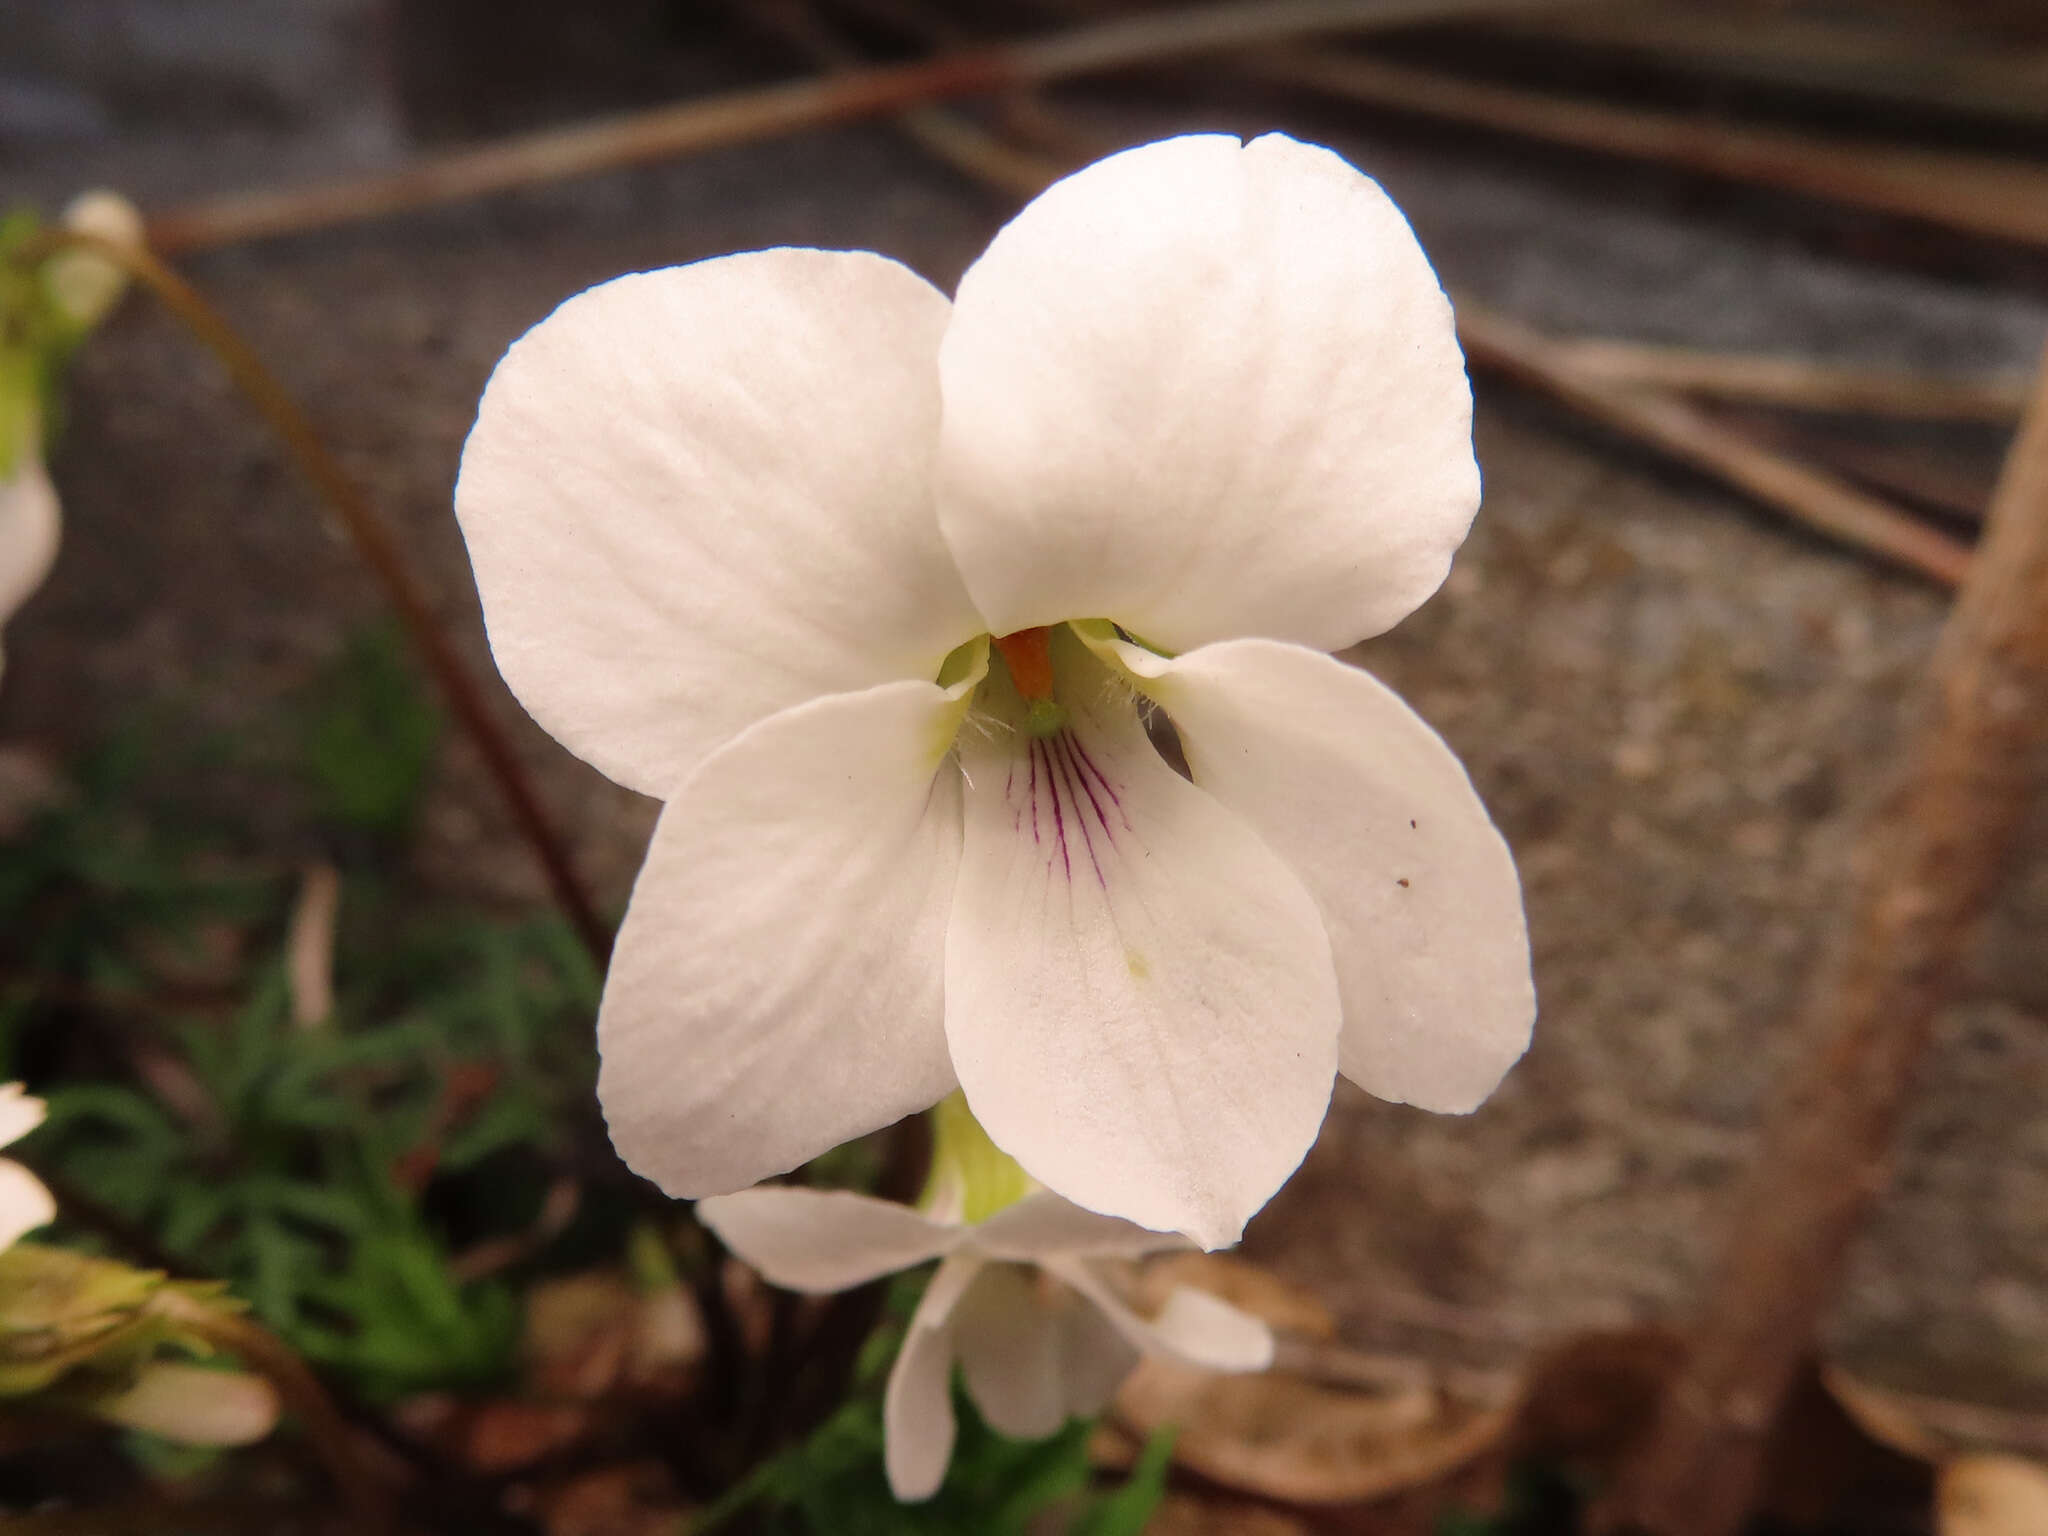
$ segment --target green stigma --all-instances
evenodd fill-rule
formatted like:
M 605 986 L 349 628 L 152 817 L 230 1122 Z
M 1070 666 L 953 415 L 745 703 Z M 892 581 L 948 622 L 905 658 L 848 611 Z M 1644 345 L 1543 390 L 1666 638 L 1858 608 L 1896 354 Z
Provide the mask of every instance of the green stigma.
M 1068 721 L 1068 709 L 1054 698 L 1046 697 L 1028 700 L 1024 725 L 1028 734 L 1036 738 L 1046 738 L 1057 734 Z

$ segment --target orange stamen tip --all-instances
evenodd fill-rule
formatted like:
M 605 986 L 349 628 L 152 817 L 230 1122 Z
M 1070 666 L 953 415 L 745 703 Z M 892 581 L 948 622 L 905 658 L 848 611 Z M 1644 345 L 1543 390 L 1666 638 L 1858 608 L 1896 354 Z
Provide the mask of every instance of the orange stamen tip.
M 1020 696 L 1027 701 L 1052 698 L 1054 684 L 1050 648 L 1050 628 L 1033 627 L 995 638 L 994 643 L 1005 663 Z

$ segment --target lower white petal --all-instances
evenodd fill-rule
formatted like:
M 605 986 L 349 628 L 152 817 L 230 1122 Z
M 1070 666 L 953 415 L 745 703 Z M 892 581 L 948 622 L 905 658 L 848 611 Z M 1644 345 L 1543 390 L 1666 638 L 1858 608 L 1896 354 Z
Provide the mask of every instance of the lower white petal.
M 974 1255 L 959 1252 L 940 1263 L 913 1316 L 887 1384 L 884 1403 L 885 1465 L 892 1492 L 905 1503 L 929 1498 L 941 1485 L 956 1437 L 956 1424 L 951 1401 L 951 1376 L 954 1353 L 953 1311 L 981 1271 L 981 1261 Z
M 1340 1071 L 1381 1098 L 1446 1112 L 1468 1112 L 1484 1100 L 1527 1047 L 1536 1009 L 1526 925 L 1515 863 L 1454 753 L 1402 700 L 1368 674 L 1326 655 L 1276 641 L 1242 640 L 1208 646 L 1169 661 L 1120 642 L 1106 642 L 1174 721 L 1195 781 L 1252 824 L 1312 890 L 1328 927 L 1345 1009 Z
M 947 946 L 945 1013 L 954 1064 L 969 1104 L 991 1138 L 1038 1180 L 1074 1202 L 1152 1229 L 1184 1231 L 1209 1248 L 1228 1244 L 1298 1164 L 1321 1126 L 1334 1072 L 1340 1008 L 1323 924 L 1307 891 L 1243 821 L 1169 768 L 1148 741 L 1128 689 L 1117 692 L 1108 670 L 1063 634 L 1053 656 L 1070 722 L 1052 738 L 965 730 L 966 838 Z M 1020 713 L 1001 673 L 992 672 L 986 692 L 1000 719 Z
M 848 1192 L 784 1187 L 761 1187 L 699 1201 L 695 1213 L 735 1253 L 777 1286 L 813 1293 L 842 1291 L 944 1254 L 958 1243 L 962 1229 L 929 1219 L 906 1205 Z
M 1161 1233 L 1080 1207 L 1049 1191 L 1037 1193 L 990 1216 L 973 1229 L 973 1244 L 990 1257 L 1027 1263 L 1058 1254 L 1137 1256 L 1166 1249 L 1188 1247 L 1188 1240 L 1178 1232 Z
M 264 1378 L 247 1373 L 162 1361 L 145 1364 L 126 1391 L 91 1403 L 95 1415 L 188 1446 L 239 1446 L 254 1443 L 268 1435 L 278 1420 L 280 1405 L 275 1391 Z
M 25 1234 L 54 1220 L 57 1206 L 48 1189 L 28 1170 L 12 1160 L 0 1159 L 0 1250 L 10 1246 Z
M 1188 1286 L 1175 1289 L 1158 1315 L 1148 1320 L 1131 1310 L 1111 1284 L 1084 1260 L 1055 1260 L 1045 1267 L 1094 1303 L 1124 1338 L 1141 1352 L 1165 1355 L 1206 1370 L 1233 1373 L 1264 1371 L 1272 1362 L 1273 1340 L 1267 1324 L 1209 1293 Z
M 663 813 L 618 940 L 599 1017 L 599 1096 L 620 1155 L 672 1195 L 694 1197 L 738 1190 L 933 1103 L 955 1087 L 942 1030 L 942 944 L 960 848 L 959 773 L 943 761 L 964 690 L 906 681 L 808 702 L 756 724 L 713 754 Z
M 1071 1416 L 1099 1412 L 1137 1360 L 1137 1351 L 1106 1323 L 1096 1307 L 1064 1285 L 1019 1264 L 996 1264 L 985 1267 L 955 1313 L 955 1342 L 969 1392 L 985 1419 L 1000 1433 L 1019 1439 L 1042 1439 L 1055 1433 Z

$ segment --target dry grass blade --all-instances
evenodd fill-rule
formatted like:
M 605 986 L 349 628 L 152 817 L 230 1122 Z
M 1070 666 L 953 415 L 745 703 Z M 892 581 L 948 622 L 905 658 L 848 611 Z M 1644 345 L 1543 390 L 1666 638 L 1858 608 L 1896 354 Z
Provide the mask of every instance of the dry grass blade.
M 1594 5 L 1500 24 L 1495 30 L 1518 38 L 1621 51 L 1688 73 L 1865 101 L 1953 112 L 2034 125 L 2048 124 L 2048 51 L 2037 49 L 1995 51 L 1958 33 L 1956 27 L 1888 25 L 1876 18 L 1720 12 L 1705 8 Z
M 418 159 L 389 171 L 286 191 L 237 195 L 162 213 L 148 221 L 151 248 L 169 254 L 301 232 L 786 134 L 809 128 L 902 112 L 925 104 L 1212 52 L 1336 31 L 1360 32 L 1548 4 L 1559 0 L 1229 0 L 1223 3 L 1110 20 L 1031 41 L 717 95 Z
M 1734 401 L 1830 413 L 1895 417 L 1903 419 L 1978 421 L 2007 424 L 2018 420 L 2031 383 L 2024 375 L 1946 376 L 1903 370 L 1828 364 L 1801 357 L 1735 353 L 1590 338 L 1558 341 L 1554 356 L 1583 378 L 1618 385 L 1642 385 Z
M 2027 162 L 1903 147 L 1877 146 L 1623 107 L 1491 84 L 1363 56 L 1289 52 L 1252 58 L 1246 65 L 1262 77 L 1373 107 L 1403 111 L 1568 147 L 1628 158 L 1935 223 L 1977 235 L 2048 247 L 2048 169 Z
M 1765 449 L 1677 398 L 1640 388 L 1623 388 L 1582 376 L 1561 359 L 1568 353 L 1537 332 L 1466 300 L 1457 305 L 1459 336 L 1472 363 L 1542 391 L 1572 409 L 1709 474 L 1826 535 L 1949 586 L 1960 582 L 1971 561 L 1970 548 L 1892 505 L 1857 490 L 1837 478 Z

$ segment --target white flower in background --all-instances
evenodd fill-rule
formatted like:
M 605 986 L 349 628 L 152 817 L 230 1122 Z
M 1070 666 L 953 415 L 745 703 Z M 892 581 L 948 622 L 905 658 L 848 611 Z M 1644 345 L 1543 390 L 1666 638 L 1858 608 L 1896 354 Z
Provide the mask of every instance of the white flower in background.
M 1224 1245 L 1295 1167 L 1319 1129 L 1336 1070 L 1383 1097 L 1459 1112 L 1479 1104 L 1526 1045 L 1534 1003 L 1514 864 L 1452 753 L 1396 696 L 1326 653 L 1392 626 L 1438 587 L 1478 505 L 1467 386 L 1447 302 L 1403 218 L 1375 184 L 1329 152 L 1277 136 L 1181 138 L 1116 155 L 1052 187 L 1006 227 L 948 300 L 905 267 L 873 254 L 779 249 L 625 277 L 573 298 L 511 348 L 485 392 L 455 496 L 497 661 L 526 707 L 566 744 L 622 783 L 668 801 L 619 939 L 600 1014 L 601 1098 L 623 1157 L 677 1195 L 735 1190 L 961 1089 L 993 1139 L 1042 1183 L 1087 1208 Z M 1168 766 L 1140 721 L 1141 694 L 1171 717 L 1193 781 Z
M 11 456 L 0 451 L 0 623 L 2 627 L 46 578 L 54 562 L 60 539 L 60 516 L 57 495 L 43 463 L 36 415 L 29 412 Z M 0 650 L 0 672 L 4 672 L 4 650 Z
M 31 1172 L 12 1160 L 0 1158 L 0 1250 L 10 1246 L 26 1233 L 53 1220 L 57 1209 L 49 1192 Z M 43 1100 L 27 1096 L 21 1083 L 0 1084 L 0 1146 L 11 1144 L 41 1123 L 45 1115 Z
M 1054 1435 L 1070 1417 L 1100 1414 L 1142 1353 L 1163 1353 L 1200 1368 L 1226 1372 L 1261 1371 L 1272 1361 L 1273 1341 L 1265 1324 L 1201 1290 L 1178 1288 L 1155 1318 L 1142 1318 L 1123 1300 L 1114 1263 L 1187 1242 L 1081 1209 L 1048 1192 L 1031 1193 L 971 1226 L 943 1199 L 925 1211 L 852 1193 L 763 1186 L 698 1202 L 697 1213 L 731 1249 L 775 1284 L 810 1293 L 836 1292 L 936 1258 L 941 1260 L 916 1309 L 889 1378 L 884 1403 L 885 1457 L 890 1486 L 900 1500 L 926 1499 L 942 1482 L 956 1434 L 950 1387 L 956 1362 L 977 1409 L 995 1430 L 1019 1439 Z
M 47 291 L 60 312 L 80 331 L 89 330 L 109 314 L 126 290 L 127 271 L 101 254 L 86 250 L 61 251 L 42 266 L 42 278 Z M 79 194 L 66 208 L 61 220 L 63 228 L 139 249 L 145 241 L 144 219 L 132 203 L 116 192 L 102 189 Z
M 64 251 L 46 260 L 27 280 L 27 289 L 0 292 L 0 625 L 4 625 L 45 580 L 55 560 L 62 532 L 59 504 L 43 455 L 43 398 L 59 360 L 111 311 L 127 285 L 126 272 L 102 255 L 88 251 Z M 111 191 L 92 191 L 75 198 L 63 215 L 62 226 L 120 243 L 140 245 L 143 235 L 142 217 L 126 199 Z

